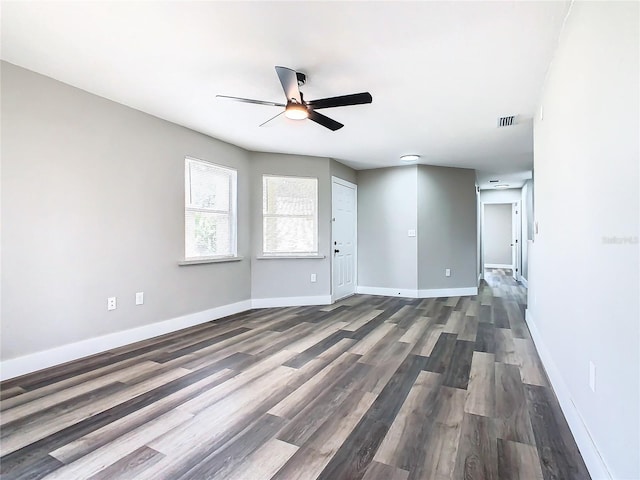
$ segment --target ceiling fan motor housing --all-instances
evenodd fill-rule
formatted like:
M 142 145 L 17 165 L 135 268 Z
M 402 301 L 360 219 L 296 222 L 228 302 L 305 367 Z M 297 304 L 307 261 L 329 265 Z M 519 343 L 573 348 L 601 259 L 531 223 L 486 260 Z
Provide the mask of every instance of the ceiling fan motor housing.
M 298 86 L 303 86 L 306 82 L 306 74 L 300 72 L 296 72 L 296 75 Z

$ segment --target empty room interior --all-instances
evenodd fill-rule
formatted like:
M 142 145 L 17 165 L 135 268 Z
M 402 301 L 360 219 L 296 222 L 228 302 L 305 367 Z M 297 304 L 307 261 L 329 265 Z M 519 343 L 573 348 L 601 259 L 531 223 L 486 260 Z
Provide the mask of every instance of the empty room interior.
M 633 1 L 374 1 L 262 2 L 1 1 L 1 26 L 0 475 L 3 479 L 466 480 L 640 480 L 640 3 Z

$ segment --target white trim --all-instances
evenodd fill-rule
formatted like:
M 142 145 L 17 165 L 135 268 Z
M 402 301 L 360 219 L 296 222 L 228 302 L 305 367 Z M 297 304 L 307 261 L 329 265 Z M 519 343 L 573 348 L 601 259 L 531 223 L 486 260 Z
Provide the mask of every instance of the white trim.
M 484 277 L 482 272 L 480 272 L 478 276 L 478 286 L 479 286 Z
M 267 308 L 280 307 L 299 306 L 322 305 L 330 305 L 332 302 L 331 295 L 321 295 L 317 296 L 310 296 L 288 297 L 251 299 L 251 308 Z
M 201 264 L 218 263 L 241 261 L 245 257 L 239 256 L 229 256 L 227 257 L 206 257 L 189 259 L 185 259 L 178 261 L 178 265 L 181 266 L 197 265 Z
M 381 287 L 356 286 L 356 293 L 359 294 L 375 295 L 388 296 L 402 297 L 409 298 L 418 298 L 418 290 L 414 289 L 391 288 Z
M 360 294 L 390 296 L 408 298 L 430 298 L 445 297 L 468 296 L 477 295 L 478 291 L 477 287 L 450 288 L 440 289 L 419 289 L 421 290 L 411 289 L 376 287 L 358 286 L 356 292 Z
M 526 278 L 525 278 L 521 275 L 520 274 L 518 280 L 521 282 L 524 287 L 528 288 L 528 282 Z
M 528 308 L 525 313 L 526 322 L 528 326 L 534 343 L 560 405 L 562 411 L 564 415 L 592 479 L 597 480 L 609 480 L 613 478 L 599 452 L 577 408 L 574 403 L 569 390 L 563 379 L 562 374 L 555 363 L 551 354 L 544 343 L 532 316 L 531 312 Z
M 304 259 L 324 259 L 327 257 L 324 255 L 317 254 L 303 255 L 298 255 L 293 254 L 289 255 L 265 255 L 255 256 L 256 260 L 271 260 Z
M 22 375 L 102 352 L 190 327 L 251 309 L 253 304 L 249 299 L 239 302 L 185 315 L 171 319 L 159 322 L 84 340 L 43 351 L 4 361 L 0 363 L 0 379 L 4 380 Z
M 469 296 L 473 296 L 478 294 L 478 286 L 472 287 L 453 288 L 437 289 L 428 289 L 418 290 L 418 298 L 427 298 L 448 297 Z
M 488 268 L 507 269 L 514 269 L 513 265 L 509 264 L 495 264 L 485 263 L 484 266 L 484 268 Z

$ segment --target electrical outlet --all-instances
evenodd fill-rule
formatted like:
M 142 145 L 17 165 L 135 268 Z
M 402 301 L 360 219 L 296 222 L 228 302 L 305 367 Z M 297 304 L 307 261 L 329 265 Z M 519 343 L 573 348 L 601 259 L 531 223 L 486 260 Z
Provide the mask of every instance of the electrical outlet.
M 408 232 L 408 237 L 416 237 L 416 230 L 414 229 L 409 229 Z
M 107 306 L 107 308 L 110 312 L 110 310 L 114 310 L 117 308 L 116 297 L 108 297 Z
M 312 273 L 310 279 L 311 282 L 314 283 L 317 281 L 317 275 L 314 273 Z
M 445 275 L 446 277 L 450 277 L 451 275 L 451 271 L 448 267 L 446 270 L 445 268 Z
M 592 391 L 595 392 L 596 390 L 596 369 L 595 364 L 591 361 L 589 361 L 589 385 Z
M 138 305 L 143 305 L 144 301 L 144 292 L 137 292 L 135 298 L 135 304 Z

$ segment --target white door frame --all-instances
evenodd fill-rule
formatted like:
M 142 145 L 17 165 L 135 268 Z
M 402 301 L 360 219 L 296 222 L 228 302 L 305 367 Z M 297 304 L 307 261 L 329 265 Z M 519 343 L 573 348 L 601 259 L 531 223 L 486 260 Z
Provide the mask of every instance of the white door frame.
M 500 202 L 489 201 L 491 202 L 481 202 L 480 215 L 480 234 L 481 276 L 485 279 L 485 257 L 484 253 L 485 245 L 484 237 L 485 233 L 484 218 L 484 211 L 485 205 L 494 205 L 499 204 L 512 206 L 512 216 L 511 220 L 512 234 L 511 240 L 512 244 L 512 262 L 511 267 L 514 280 L 519 280 L 521 272 L 521 213 L 519 201 L 511 202 L 508 201 Z
M 330 247 L 331 268 L 330 272 L 331 282 L 331 295 L 332 303 L 336 301 L 334 290 L 334 256 L 333 252 L 334 246 L 334 230 L 333 225 L 335 218 L 333 208 L 333 185 L 336 183 L 354 190 L 355 197 L 354 208 L 354 288 L 354 294 L 356 293 L 358 284 L 358 251 L 357 247 L 358 243 L 357 232 L 357 197 L 358 193 L 357 188 L 357 184 L 352 183 L 336 176 L 331 176 L 331 197 L 332 201 L 331 222 L 331 242 Z
M 517 201 L 512 203 L 512 253 L 513 277 L 516 281 L 519 280 L 521 272 L 521 217 L 520 202 Z

